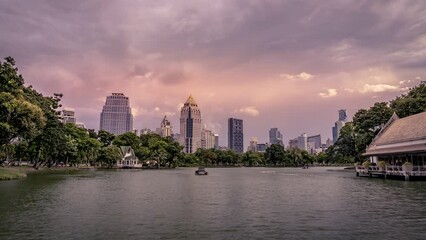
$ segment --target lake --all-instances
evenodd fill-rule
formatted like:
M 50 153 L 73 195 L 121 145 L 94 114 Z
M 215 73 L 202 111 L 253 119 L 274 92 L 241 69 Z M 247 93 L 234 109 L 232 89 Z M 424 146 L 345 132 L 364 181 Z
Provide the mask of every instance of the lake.
M 31 174 L 26 179 L 0 182 L 0 239 L 374 239 L 426 239 L 426 182 L 410 182 L 355 177 L 355 172 L 336 171 L 341 168 L 314 167 L 307 169 L 285 168 L 207 168 L 208 176 L 194 176 L 195 167 L 169 170 L 90 170 L 67 174 Z

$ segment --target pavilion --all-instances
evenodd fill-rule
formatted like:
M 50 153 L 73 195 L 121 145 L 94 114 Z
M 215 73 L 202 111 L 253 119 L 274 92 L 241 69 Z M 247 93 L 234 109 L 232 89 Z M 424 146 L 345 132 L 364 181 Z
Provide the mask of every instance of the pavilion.
M 401 178 L 407 180 L 426 179 L 426 112 L 423 112 L 403 118 L 399 118 L 395 112 L 393 115 L 367 148 L 363 155 L 369 157 L 373 166 L 367 168 L 357 167 L 357 176 L 361 173 L 366 174 L 380 176 L 387 178 Z

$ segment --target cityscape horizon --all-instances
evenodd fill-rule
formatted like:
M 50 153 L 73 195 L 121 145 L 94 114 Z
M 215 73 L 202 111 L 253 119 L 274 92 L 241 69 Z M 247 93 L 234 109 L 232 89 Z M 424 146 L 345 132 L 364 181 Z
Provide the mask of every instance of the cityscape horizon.
M 203 112 L 203 124 L 221 136 L 220 145 L 227 146 L 227 118 L 244 119 L 244 146 L 248 146 L 251 138 L 256 136 L 259 143 L 268 142 L 269 128 L 278 128 L 283 135 L 284 143 L 304 133 L 311 135 L 321 134 L 323 141 L 331 137 L 338 109 L 346 109 L 349 121 L 357 110 L 370 107 L 376 102 L 388 101 L 402 94 L 425 79 L 425 36 L 423 29 L 425 3 L 421 1 L 377 3 L 353 1 L 316 2 L 302 1 L 296 4 L 289 1 L 201 3 L 197 1 L 130 1 L 125 4 L 114 1 L 102 4 L 103 8 L 84 2 L 51 2 L 47 5 L 29 2 L 2 1 L 0 5 L 0 27 L 10 34 L 0 35 L 0 57 L 13 56 L 27 84 L 33 86 L 44 95 L 63 94 L 62 105 L 75 109 L 76 118 L 90 129 L 99 129 L 99 115 L 107 95 L 120 91 L 130 98 L 135 128 L 156 129 L 166 114 L 174 127 L 179 126 L 179 111 L 187 97 L 192 93 Z

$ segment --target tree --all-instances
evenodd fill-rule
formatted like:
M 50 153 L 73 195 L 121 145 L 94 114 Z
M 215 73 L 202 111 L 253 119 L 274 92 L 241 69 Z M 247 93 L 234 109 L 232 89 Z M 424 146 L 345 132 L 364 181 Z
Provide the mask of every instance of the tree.
M 265 154 L 265 159 L 268 164 L 272 165 L 276 165 L 281 164 L 284 160 L 284 153 L 285 155 L 284 147 L 278 144 L 273 144 L 267 148 Z
M 392 115 L 393 111 L 388 105 L 388 103 L 384 102 L 379 102 L 367 110 L 365 109 L 361 109 L 355 113 L 353 119 L 353 123 L 357 128 L 359 132 L 369 133 L 371 137 L 374 137 L 383 127 L 388 121 Z
M 264 154 L 258 152 L 246 151 L 242 156 L 242 161 L 244 165 L 253 166 L 264 165 Z
M 105 147 L 111 145 L 111 144 L 115 138 L 115 135 L 109 132 L 104 130 L 100 130 L 98 133 L 97 139 L 101 142 L 102 146 Z
M 112 168 L 116 162 L 118 160 L 122 158 L 122 156 L 120 150 L 117 146 L 113 145 L 109 145 L 111 146 L 102 147 L 99 153 L 98 160 L 101 164 L 109 168 Z
M 18 137 L 26 139 L 32 139 L 41 133 L 42 128 L 46 125 L 46 119 L 41 109 L 41 108 L 27 101 L 21 96 L 16 97 L 9 93 L 5 92 L 0 92 L 0 145 L 8 144 L 13 139 Z
M 420 85 L 410 89 L 410 91 L 406 94 L 404 94 L 391 101 L 390 104 L 391 107 L 397 114 L 401 118 L 426 111 L 426 82 L 422 82 Z
M 11 93 L 16 96 L 22 93 L 21 92 L 21 91 L 24 87 L 24 80 L 22 76 L 23 75 L 18 74 L 18 69 L 19 68 L 15 67 L 15 62 L 13 58 L 9 56 L 5 58 L 6 62 L 0 62 L 0 92 L 7 92 Z

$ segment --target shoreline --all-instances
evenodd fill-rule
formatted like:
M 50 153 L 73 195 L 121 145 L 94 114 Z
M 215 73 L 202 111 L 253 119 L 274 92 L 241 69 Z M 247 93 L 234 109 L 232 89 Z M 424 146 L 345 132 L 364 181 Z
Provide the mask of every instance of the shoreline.
M 92 167 L 59 167 L 45 168 L 41 168 L 37 170 L 30 166 L 16 166 L 12 167 L 0 167 L 0 181 L 15 180 L 26 178 L 28 174 L 35 174 L 58 173 L 65 173 L 78 171 L 85 170 L 119 170 L 122 168 L 114 168 Z M 301 168 L 299 167 L 271 166 L 204 166 L 207 168 L 270 168 Z M 315 166 L 310 166 L 310 168 L 336 167 L 342 167 L 342 169 L 336 170 L 328 170 L 331 171 L 352 171 L 350 165 L 321 165 Z M 180 166 L 173 168 L 136 168 L 139 170 L 167 170 L 183 168 L 196 168 L 199 166 Z
M 18 166 L 14 167 L 0 167 L 0 181 L 15 180 L 26 178 L 28 174 L 35 174 L 54 173 L 58 173 L 74 171 L 85 170 L 80 168 L 72 167 L 61 167 L 45 168 L 41 168 L 37 170 L 30 166 Z

